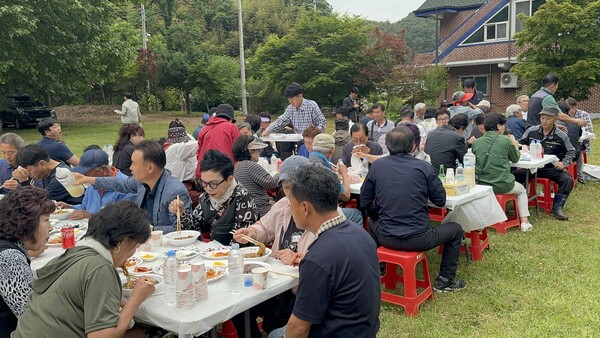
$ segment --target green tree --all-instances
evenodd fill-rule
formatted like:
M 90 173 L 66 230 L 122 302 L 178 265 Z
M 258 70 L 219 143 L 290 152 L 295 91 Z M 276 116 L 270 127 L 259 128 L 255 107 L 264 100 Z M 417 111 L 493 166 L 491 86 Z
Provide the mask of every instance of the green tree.
M 417 17 L 412 13 L 396 23 L 382 22 L 377 23 L 383 31 L 397 35 L 400 35 L 402 31 L 405 31 L 406 39 L 406 43 L 409 48 L 416 53 L 430 51 L 435 49 L 436 35 L 436 30 L 435 21 L 430 19 Z
M 525 29 L 515 35 L 517 46 L 527 48 L 518 56 L 521 63 L 514 66 L 511 71 L 519 74 L 526 90 L 531 92 L 538 88 L 540 80 L 547 74 L 557 74 L 560 80 L 558 92 L 554 95 L 560 98 L 573 97 L 579 100 L 586 100 L 590 95 L 590 89 L 600 83 L 600 27 L 599 23 L 600 13 L 600 1 L 583 0 L 579 1 L 565 1 L 549 0 L 531 17 L 519 17 L 524 23 Z
M 270 95 L 278 95 L 284 100 L 281 94 L 285 86 L 291 82 L 301 83 L 305 88 L 305 97 L 312 99 L 323 105 L 338 105 L 354 84 L 354 77 L 358 74 L 358 70 L 362 65 L 362 47 L 365 43 L 368 35 L 369 28 L 362 19 L 343 17 L 332 15 L 322 16 L 316 13 L 309 13 L 298 20 L 296 24 L 284 37 L 270 36 L 264 45 L 259 48 L 249 63 L 249 68 L 252 77 L 264 79 L 264 86 L 259 93 L 255 93 L 251 100 L 256 99 L 261 100 Z

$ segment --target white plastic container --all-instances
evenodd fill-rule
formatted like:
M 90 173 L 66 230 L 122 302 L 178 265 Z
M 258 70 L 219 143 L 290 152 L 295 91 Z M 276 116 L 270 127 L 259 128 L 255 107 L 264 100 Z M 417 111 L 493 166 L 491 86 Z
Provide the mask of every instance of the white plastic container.
M 70 170 L 65 168 L 57 167 L 55 176 L 57 180 L 61 183 L 70 195 L 74 197 L 79 197 L 83 195 L 86 189 L 81 185 L 75 185 L 75 178 Z

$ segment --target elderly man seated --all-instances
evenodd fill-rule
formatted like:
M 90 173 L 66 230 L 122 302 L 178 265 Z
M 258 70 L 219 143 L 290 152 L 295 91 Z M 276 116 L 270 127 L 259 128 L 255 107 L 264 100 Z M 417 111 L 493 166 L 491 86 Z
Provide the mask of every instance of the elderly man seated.
M 330 159 L 334 152 L 335 148 L 335 141 L 332 135 L 323 133 L 314 137 L 313 142 L 313 152 L 310 153 L 309 158 L 310 162 L 322 165 L 335 172 L 341 177 L 341 190 L 339 198 L 342 202 L 347 202 L 350 198 L 350 187 L 348 171 L 347 167 L 341 162 L 336 165 L 331 163 Z M 363 218 L 361 213 L 359 210 L 352 208 L 342 208 L 346 218 L 359 224 L 363 224 Z
M 381 147 L 378 143 L 369 140 L 369 133 L 368 129 L 365 124 L 359 123 L 355 123 L 350 129 L 351 142 L 345 145 L 343 149 L 342 159 L 343 163 L 347 166 L 351 166 L 351 158 L 352 154 L 360 152 L 361 153 L 369 154 L 374 155 L 382 155 L 383 151 Z
M 109 191 L 102 189 L 98 189 L 91 185 L 89 185 L 86 190 L 81 204 L 71 205 L 63 202 L 59 202 L 59 206 L 64 207 L 71 207 L 76 210 L 71 214 L 70 219 L 75 220 L 87 218 L 98 212 L 108 204 L 124 200 L 130 200 L 135 201 L 137 194 L 133 193 L 124 193 L 116 191 Z M 107 153 L 101 150 L 92 149 L 87 151 L 82 155 L 79 166 L 72 169 L 72 171 L 91 177 L 116 177 L 122 179 L 127 179 L 127 176 L 114 167 L 110 165 Z
M 463 114 L 459 114 L 452 118 L 450 125 L 443 124 L 438 128 L 428 133 L 428 137 L 425 146 L 425 153 L 429 154 L 434 169 L 439 171 L 440 165 L 444 165 L 444 169 L 451 168 L 456 168 L 456 161 L 457 159 L 460 163 L 467 152 L 467 145 L 465 140 L 461 135 L 461 130 L 465 128 L 468 124 L 468 118 Z M 449 116 L 447 112 L 440 112 L 437 117 L 438 121 L 448 119 Z
M 573 162 L 576 153 L 575 149 L 570 142 L 566 133 L 556 127 L 555 124 L 558 119 L 559 110 L 553 107 L 543 108 L 539 114 L 541 125 L 532 126 L 526 130 L 519 142 L 524 145 L 529 145 L 533 140 L 541 142 L 545 155 L 556 155 L 559 161 L 555 163 L 549 163 L 543 168 L 538 169 L 537 174 L 539 178 L 547 178 L 558 184 L 558 190 L 554 196 L 554 201 L 552 211 L 552 215 L 559 220 L 568 220 L 562 209 L 573 187 L 573 181 L 570 175 L 566 172 L 566 168 Z M 520 169 L 513 173 L 517 181 L 524 184 L 526 176 L 524 169 Z
M 410 251 L 425 251 L 444 243 L 439 275 L 435 280 L 433 288 L 439 292 L 453 291 L 465 288 L 465 281 L 455 279 L 461 243 L 464 233 L 460 224 L 451 222 L 432 227 L 429 220 L 428 201 L 439 207 L 443 207 L 446 202 L 446 192 L 433 167 L 424 161 L 414 158 L 410 153 L 414 147 L 414 136 L 412 131 L 404 126 L 398 126 L 386 135 L 386 144 L 390 152 L 390 156 L 381 158 L 373 163 L 361 189 L 361 207 L 365 208 L 371 218 L 370 229 L 378 245 L 395 250 Z
M 136 205 L 147 211 L 148 220 L 156 230 L 162 230 L 166 233 L 175 231 L 176 216 L 169 213 L 168 208 L 170 202 L 178 197 L 183 203 L 182 209 L 188 212 L 191 208 L 191 202 L 187 190 L 184 185 L 165 168 L 166 162 L 166 154 L 158 142 L 145 140 L 137 144 L 133 153 L 131 169 L 133 176 L 126 179 L 115 177 L 89 177 L 74 172 L 77 184 L 92 184 L 96 189 L 100 189 L 130 193 L 137 193 Z
M 517 140 L 521 138 L 523 134 L 528 127 L 527 123 L 523 117 L 523 110 L 518 104 L 514 104 L 507 107 L 506 110 L 507 121 L 506 122 L 506 128 Z

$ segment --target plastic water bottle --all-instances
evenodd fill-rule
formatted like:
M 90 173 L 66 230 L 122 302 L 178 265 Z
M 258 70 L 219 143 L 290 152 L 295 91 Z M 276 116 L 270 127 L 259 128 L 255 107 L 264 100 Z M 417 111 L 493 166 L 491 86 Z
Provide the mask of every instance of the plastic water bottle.
M 472 152 L 471 148 L 469 148 L 467 152 L 464 156 L 463 159 L 463 163 L 465 167 L 468 165 L 473 166 L 471 167 L 475 168 L 476 161 L 476 157 Z
M 73 174 L 70 170 L 65 168 L 57 167 L 55 175 L 56 179 L 60 182 L 71 196 L 75 197 L 79 197 L 83 195 L 86 189 L 81 185 L 75 185 L 75 178 Z
M 167 258 L 163 264 L 163 271 L 165 286 L 165 291 L 164 298 L 167 305 L 175 307 L 176 305 L 176 285 L 177 273 L 179 266 L 179 264 L 176 258 L 176 250 L 171 250 L 167 252 Z
M 446 183 L 451 184 L 455 183 L 454 170 L 453 168 L 448 168 L 446 172 Z
M 279 159 L 277 158 L 275 154 L 272 154 L 270 161 L 270 166 L 271 172 L 276 172 L 277 170 L 277 164 Z
M 457 183 L 461 183 L 464 182 L 465 179 L 464 174 L 464 170 L 462 165 L 460 164 L 458 164 L 456 171 L 456 175 L 455 179 Z
M 228 259 L 229 286 L 229 294 L 240 294 L 243 286 L 243 279 L 244 259 L 243 254 L 239 248 L 239 243 L 234 243 L 230 252 Z

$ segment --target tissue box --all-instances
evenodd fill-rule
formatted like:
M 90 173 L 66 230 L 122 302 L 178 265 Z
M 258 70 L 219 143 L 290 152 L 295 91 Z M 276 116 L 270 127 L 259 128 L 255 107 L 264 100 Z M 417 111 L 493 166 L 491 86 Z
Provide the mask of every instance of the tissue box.
M 447 195 L 452 196 L 456 196 L 464 194 L 469 192 L 469 184 L 466 182 L 458 182 L 456 183 L 446 183 L 443 185 L 445 189 Z

